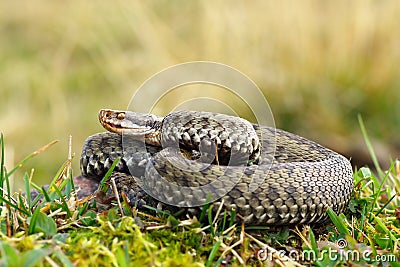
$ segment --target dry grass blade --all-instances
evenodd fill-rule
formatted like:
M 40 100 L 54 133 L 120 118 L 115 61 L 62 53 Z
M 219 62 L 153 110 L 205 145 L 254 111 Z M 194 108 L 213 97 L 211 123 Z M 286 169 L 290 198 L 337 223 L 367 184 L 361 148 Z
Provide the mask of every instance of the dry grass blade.
M 21 167 L 28 161 L 32 158 L 38 155 L 46 150 L 50 147 L 57 143 L 58 141 L 59 140 L 55 140 L 33 152 L 29 155 L 26 157 L 15 166 L 8 174 L 8 176 L 10 176 L 17 170 Z
M 269 246 L 265 243 L 262 242 L 255 238 L 251 235 L 246 233 L 245 235 L 260 246 L 261 248 L 266 249 L 271 253 L 276 260 L 279 260 L 281 265 L 284 266 L 293 266 L 304 267 L 304 265 L 298 263 L 286 256 L 281 256 L 278 250 L 274 249 L 273 247 Z
M 120 197 L 114 177 L 112 177 L 111 180 L 112 188 L 115 196 L 117 200 L 118 206 L 122 215 L 123 216 L 124 216 L 124 212 L 121 204 Z

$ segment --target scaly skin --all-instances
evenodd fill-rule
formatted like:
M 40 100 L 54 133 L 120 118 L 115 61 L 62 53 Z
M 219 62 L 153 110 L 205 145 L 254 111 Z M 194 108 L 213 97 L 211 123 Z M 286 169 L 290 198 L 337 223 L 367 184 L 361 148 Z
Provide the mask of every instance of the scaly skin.
M 101 133 L 88 137 L 84 146 L 81 159 L 82 175 L 100 180 L 116 157 L 122 157 L 115 170 L 121 179 L 130 182 L 120 185 L 148 203 L 167 202 L 167 206 L 192 207 L 189 211 L 194 212 L 209 200 L 217 209 L 221 203 L 226 210 L 236 209 L 246 224 L 271 225 L 288 225 L 321 222 L 327 218 L 326 209 L 331 208 L 337 213 L 346 210 L 353 188 L 353 177 L 350 162 L 344 157 L 322 146 L 297 135 L 266 126 L 254 125 L 240 118 L 207 112 L 183 111 L 173 112 L 162 118 L 152 115 L 118 111 L 104 110 L 99 113 L 101 124 L 115 133 Z M 200 150 L 203 157 L 186 159 L 179 152 L 183 149 L 188 151 Z

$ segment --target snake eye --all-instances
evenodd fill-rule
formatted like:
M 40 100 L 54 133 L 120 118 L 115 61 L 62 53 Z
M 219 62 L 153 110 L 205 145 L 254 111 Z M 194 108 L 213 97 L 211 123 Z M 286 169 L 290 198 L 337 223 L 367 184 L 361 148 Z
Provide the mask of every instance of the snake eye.
M 117 119 L 122 120 L 125 118 L 125 114 L 124 113 L 120 113 L 117 115 Z
M 112 117 L 111 113 L 109 112 L 108 111 L 105 115 L 105 116 L 107 119 L 111 119 Z

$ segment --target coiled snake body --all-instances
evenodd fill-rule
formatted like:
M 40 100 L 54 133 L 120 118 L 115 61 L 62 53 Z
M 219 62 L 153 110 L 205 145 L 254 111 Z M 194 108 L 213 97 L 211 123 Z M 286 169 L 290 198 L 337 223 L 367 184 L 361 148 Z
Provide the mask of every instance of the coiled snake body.
M 89 136 L 84 145 L 81 158 L 82 176 L 101 179 L 117 157 L 121 158 L 114 171 L 118 173 L 121 180 L 130 181 L 127 185 L 121 185 L 122 188 L 131 189 L 141 201 L 155 203 L 159 200 L 166 203 L 167 208 L 173 206 L 188 207 L 191 212 L 199 211 L 199 206 L 211 201 L 215 210 L 222 204 L 225 209 L 230 210 L 234 209 L 246 224 L 273 225 L 285 225 L 322 222 L 327 218 L 326 209 L 331 208 L 338 213 L 346 210 L 353 188 L 353 178 L 351 165 L 346 158 L 314 142 L 285 131 L 265 126 L 251 124 L 241 118 L 205 112 L 187 111 L 172 112 L 163 118 L 152 115 L 121 111 L 101 110 L 99 114 L 100 123 L 110 132 L 101 133 Z

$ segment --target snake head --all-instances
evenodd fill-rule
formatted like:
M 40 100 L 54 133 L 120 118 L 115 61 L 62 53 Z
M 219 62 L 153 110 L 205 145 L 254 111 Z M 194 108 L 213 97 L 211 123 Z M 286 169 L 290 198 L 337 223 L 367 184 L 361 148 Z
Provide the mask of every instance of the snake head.
M 128 111 L 122 111 L 106 109 L 101 109 L 99 112 L 99 120 L 103 127 L 109 131 L 120 134 L 126 134 L 134 136 L 150 136 L 155 134 L 158 130 L 160 123 L 162 119 L 152 114 L 146 114 Z

